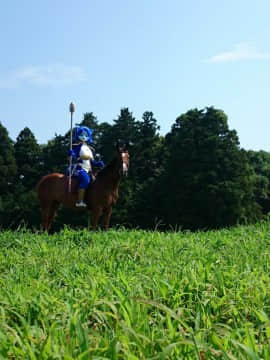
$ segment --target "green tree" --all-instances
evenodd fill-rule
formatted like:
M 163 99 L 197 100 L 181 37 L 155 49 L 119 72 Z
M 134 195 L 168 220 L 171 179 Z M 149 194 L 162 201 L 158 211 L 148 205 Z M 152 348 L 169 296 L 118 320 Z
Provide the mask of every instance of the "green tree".
M 41 175 L 41 154 L 40 147 L 38 144 L 34 135 L 28 127 L 26 127 L 19 133 L 14 146 L 16 163 L 18 168 L 14 189 L 15 200 L 13 206 L 13 216 L 15 227 L 22 223 L 28 226 L 35 227 L 39 227 L 39 206 L 36 195 L 35 187 Z
M 115 140 L 119 138 L 126 141 L 128 140 L 132 142 L 133 142 L 138 139 L 137 138 L 138 131 L 137 122 L 135 118 L 133 116 L 132 112 L 130 112 L 128 108 L 123 108 L 120 110 L 120 114 L 117 119 L 114 120 L 113 129 Z
M 17 172 L 16 162 L 14 154 L 14 143 L 9 137 L 7 129 L 0 123 L 0 226 L 4 227 L 8 227 L 12 225 L 13 221 L 13 211 L 14 191 Z
M 138 137 L 132 148 L 132 152 L 134 155 L 133 174 L 134 190 L 134 204 L 130 214 L 132 217 L 132 224 L 135 226 L 139 226 L 145 228 L 153 228 L 156 224 L 156 201 L 157 197 L 156 188 L 156 184 L 163 170 L 164 166 L 163 160 L 164 144 L 163 138 L 159 134 L 159 130 L 160 128 L 152 112 L 148 111 L 142 115 L 142 120 L 137 123 L 138 131 Z
M 192 229 L 201 228 L 214 228 L 232 225 L 245 221 L 251 221 L 261 214 L 253 196 L 254 184 L 252 180 L 252 173 L 245 152 L 240 149 L 238 137 L 235 130 L 229 130 L 227 117 L 223 111 L 210 107 L 202 110 L 195 109 L 191 110 L 177 118 L 170 133 L 166 137 L 166 144 L 169 156 L 167 160 L 165 175 L 161 184 L 163 217 L 166 223 L 173 226 L 181 226 Z
M 106 162 L 110 161 L 114 155 L 115 150 L 114 147 L 118 140 L 125 142 L 135 143 L 137 141 L 139 134 L 138 124 L 135 118 L 128 108 L 122 108 L 117 119 L 114 120 L 112 126 L 104 126 L 105 131 L 101 139 L 102 149 Z M 130 163 L 129 176 L 121 181 L 119 189 L 119 199 L 113 210 L 112 223 L 114 225 L 119 224 L 127 226 L 131 226 L 132 222 L 131 215 L 131 210 L 134 206 L 135 188 L 134 173 L 135 157 L 133 149 L 130 153 Z
M 13 141 L 9 138 L 7 129 L 0 123 L 0 194 L 7 192 L 10 184 L 11 186 L 17 173 L 16 161 L 14 155 L 14 145 Z
M 18 176 L 22 184 L 28 189 L 33 188 L 36 184 L 40 176 L 41 168 L 41 154 L 40 147 L 38 144 L 34 135 L 28 127 L 25 127 L 19 134 L 17 138 L 14 146 L 15 152 L 15 156 L 18 172 Z
M 255 192 L 255 198 L 257 203 L 261 206 L 263 214 L 268 214 L 270 211 L 270 153 L 265 151 L 247 151 L 248 160 L 254 172 Z
M 68 166 L 68 156 L 69 142 L 70 142 L 69 138 L 68 133 L 65 135 L 55 135 L 54 139 L 49 140 L 47 144 L 42 146 L 41 151 L 42 175 L 46 175 L 50 173 L 55 172 L 65 173 Z
M 128 141 L 133 143 L 137 138 L 138 134 L 137 121 L 133 116 L 132 112 L 130 112 L 128 108 L 122 108 L 117 118 L 113 120 L 113 124 L 112 125 L 105 123 L 101 124 L 102 135 L 100 138 L 100 143 L 102 153 L 107 163 L 114 155 L 114 148 L 117 141 L 120 140 L 127 142 Z
M 152 112 L 146 111 L 142 117 L 142 121 L 137 122 L 138 133 L 138 137 L 134 144 L 134 150 L 136 154 L 136 163 L 134 167 L 136 170 L 136 175 L 142 183 L 144 179 L 148 179 L 155 175 L 156 170 L 159 166 L 159 161 L 160 159 L 156 156 L 159 154 L 160 146 L 160 140 L 158 132 L 160 128 L 157 123 Z

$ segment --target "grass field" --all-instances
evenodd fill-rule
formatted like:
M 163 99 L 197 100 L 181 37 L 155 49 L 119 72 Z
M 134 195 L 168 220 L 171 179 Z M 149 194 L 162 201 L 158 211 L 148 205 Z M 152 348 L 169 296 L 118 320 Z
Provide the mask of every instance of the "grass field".
M 209 232 L 186 233 L 176 232 L 167 233 L 124 230 L 92 233 L 86 230 L 74 231 L 65 229 L 60 233 L 52 235 L 30 233 L 26 231 L 0 233 L 0 359 L 203 359 L 270 359 L 270 221 L 252 226 Z

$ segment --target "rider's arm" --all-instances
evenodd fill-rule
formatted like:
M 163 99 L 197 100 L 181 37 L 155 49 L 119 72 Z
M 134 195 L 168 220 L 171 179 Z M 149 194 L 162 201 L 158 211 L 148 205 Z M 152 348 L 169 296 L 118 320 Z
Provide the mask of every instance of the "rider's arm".
M 100 161 L 92 160 L 91 162 L 92 166 L 94 166 L 98 168 L 103 168 L 105 165 L 103 161 L 101 159 Z
M 74 150 L 72 149 L 68 151 L 68 155 L 69 157 L 72 156 L 72 158 L 76 158 L 76 154 Z

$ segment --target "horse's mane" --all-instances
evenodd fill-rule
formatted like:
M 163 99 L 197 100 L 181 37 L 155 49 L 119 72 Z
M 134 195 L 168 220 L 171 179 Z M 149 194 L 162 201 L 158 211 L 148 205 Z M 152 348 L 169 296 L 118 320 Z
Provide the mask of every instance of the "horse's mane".
M 97 176 L 97 179 L 100 178 L 106 177 L 108 173 L 110 173 L 113 167 L 114 169 L 115 165 L 116 161 L 117 163 L 117 156 L 116 156 L 107 164 L 109 165 L 107 165 L 101 170 L 100 171 Z

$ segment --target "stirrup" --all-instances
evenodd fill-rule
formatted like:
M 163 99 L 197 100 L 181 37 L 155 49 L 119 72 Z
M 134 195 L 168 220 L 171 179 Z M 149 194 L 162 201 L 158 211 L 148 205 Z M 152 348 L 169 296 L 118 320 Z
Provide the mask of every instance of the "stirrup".
M 77 207 L 86 207 L 87 205 L 82 201 L 77 201 L 75 205 Z

